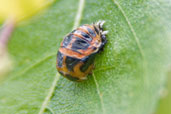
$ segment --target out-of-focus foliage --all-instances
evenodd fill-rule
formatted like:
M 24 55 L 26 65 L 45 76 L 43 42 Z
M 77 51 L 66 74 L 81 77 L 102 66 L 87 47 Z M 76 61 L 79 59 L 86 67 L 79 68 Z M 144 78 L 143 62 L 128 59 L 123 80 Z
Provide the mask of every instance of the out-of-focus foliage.
M 166 80 L 167 84 L 166 85 L 161 92 L 161 99 L 158 105 L 157 110 L 155 114 L 170 114 L 171 112 L 171 107 L 170 109 L 171 105 L 171 71 L 170 71 L 167 78 L 167 82 Z
M 0 48 L 0 83 L 1 81 L 2 80 L 4 75 L 5 75 L 11 70 L 12 66 L 11 67 L 12 63 L 11 65 L 11 59 L 10 61 L 9 56 L 7 52 L 3 52 L 5 51 L 1 49 L 3 48 Z M 1 47 L 1 46 L 0 45 L 0 47 Z
M 0 29 L 1 30 L 0 33 L 1 42 L 0 43 L 0 80 L 10 71 L 12 67 L 11 60 L 7 51 L 7 49 L 4 50 L 4 45 L 8 45 L 6 44 L 2 44 L 4 43 L 3 40 L 7 40 L 8 43 L 8 41 L 12 31 L 8 31 L 7 29 L 12 26 L 12 28 L 20 21 L 29 17 L 46 7 L 51 3 L 54 1 L 52 0 L 0 0 L 0 24 L 5 23 Z M 9 34 L 9 36 L 5 36 L 8 34 Z
M 15 21 L 19 21 L 25 18 L 29 17 L 39 11 L 43 8 L 47 6 L 48 4 L 52 2 L 52 0 L 51 1 L 49 0 L 0 0 L 0 21 L 2 21 L 10 18 L 11 20 L 11 18 L 17 20 Z

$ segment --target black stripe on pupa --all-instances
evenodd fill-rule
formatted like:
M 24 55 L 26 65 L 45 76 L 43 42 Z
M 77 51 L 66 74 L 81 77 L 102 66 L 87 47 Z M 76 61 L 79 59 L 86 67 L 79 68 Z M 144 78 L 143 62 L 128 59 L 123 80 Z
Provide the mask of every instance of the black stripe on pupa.
M 76 64 L 77 65 L 80 61 L 80 59 L 75 58 L 67 56 L 65 61 L 67 68 L 69 71 L 73 71 L 73 70 Z
M 90 41 L 92 41 L 92 37 L 86 33 L 85 32 L 81 32 L 81 34 L 85 40 Z
M 84 72 L 88 69 L 88 67 L 94 63 L 95 55 L 96 54 L 92 54 L 92 55 L 86 57 L 81 60 L 85 63 L 80 67 L 80 69 L 83 73 Z
M 77 37 L 75 37 L 76 39 L 72 44 L 72 45 L 71 49 L 74 50 L 79 50 L 80 49 L 85 50 L 90 46 L 89 42 L 88 42 L 81 38 Z
M 67 47 L 71 41 L 73 37 L 72 33 L 71 35 L 70 33 L 69 35 L 65 37 L 63 43 L 63 47 Z
M 87 27 L 87 29 L 90 35 L 94 37 L 96 37 L 96 35 L 94 31 L 95 30 L 90 29 L 92 28 Z
M 57 59 L 57 63 L 58 67 L 62 67 L 63 59 L 63 54 L 59 51 L 58 50 Z

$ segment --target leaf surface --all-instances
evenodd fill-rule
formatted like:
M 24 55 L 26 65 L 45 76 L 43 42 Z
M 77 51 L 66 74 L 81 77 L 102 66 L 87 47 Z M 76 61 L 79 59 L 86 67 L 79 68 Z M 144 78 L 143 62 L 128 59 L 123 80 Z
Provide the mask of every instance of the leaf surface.
M 0 109 L 2 114 L 17 113 L 17 114 L 24 113 L 48 113 L 61 114 L 65 113 L 70 114 L 144 114 L 152 114 L 159 98 L 159 93 L 165 82 L 165 75 L 169 67 L 171 58 L 170 43 L 171 13 L 169 9 L 171 6 L 171 2 L 166 0 L 157 0 L 146 1 L 140 0 L 89 0 L 80 0 L 80 3 L 76 0 L 60 0 L 55 2 L 52 6 L 46 13 L 33 20 L 29 25 L 18 27 L 14 34 L 9 46 L 9 50 L 16 61 L 16 65 L 14 70 L 8 79 L 0 85 Z M 82 24 L 90 24 L 99 20 L 104 20 L 106 21 L 104 29 L 110 31 L 107 36 L 108 42 L 103 52 L 97 55 L 95 62 L 95 70 L 93 71 L 93 75 L 88 76 L 88 80 L 80 83 L 71 82 L 57 74 L 55 66 L 56 62 L 56 53 L 62 39 L 62 38 L 74 28 Z

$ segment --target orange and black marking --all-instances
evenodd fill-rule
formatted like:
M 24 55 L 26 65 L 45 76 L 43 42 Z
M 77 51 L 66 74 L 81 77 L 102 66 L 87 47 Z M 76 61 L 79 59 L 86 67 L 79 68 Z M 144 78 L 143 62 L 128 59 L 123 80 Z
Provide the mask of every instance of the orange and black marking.
M 85 80 L 87 75 L 91 73 L 93 68 L 94 64 L 95 55 L 102 50 L 107 41 L 106 38 L 107 31 L 103 31 L 103 27 L 104 21 L 100 21 L 96 23 L 89 25 L 83 25 L 74 30 L 65 37 L 60 46 L 59 50 L 57 54 L 57 64 L 56 66 L 59 73 L 70 80 L 75 81 L 80 81 Z

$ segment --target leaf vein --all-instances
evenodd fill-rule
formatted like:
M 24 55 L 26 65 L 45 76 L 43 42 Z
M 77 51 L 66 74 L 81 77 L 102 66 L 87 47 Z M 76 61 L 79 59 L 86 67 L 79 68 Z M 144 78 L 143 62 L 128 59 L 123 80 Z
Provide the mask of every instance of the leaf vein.
M 47 106 L 48 102 L 52 96 L 53 94 L 58 81 L 60 79 L 60 75 L 58 72 L 55 77 L 53 83 L 52 81 L 52 85 L 49 90 L 48 94 L 43 102 L 43 103 L 39 112 L 39 114 L 43 114 L 43 113 Z
M 23 70 L 22 71 L 17 73 L 16 75 L 11 77 L 12 78 L 7 79 L 10 80 L 16 78 L 24 74 L 35 67 L 40 64 L 44 61 L 45 61 L 55 55 L 57 54 L 53 53 L 51 54 L 50 54 L 42 59 L 39 60 L 33 64 L 27 67 Z
M 50 88 L 50 89 L 47 96 L 43 102 L 43 103 L 40 109 L 39 114 L 43 114 L 47 106 L 49 101 L 53 94 L 58 81 L 60 76 L 58 72 L 57 73 L 51 87 Z M 85 2 L 85 0 L 80 0 L 79 2 L 78 9 L 74 23 L 73 28 L 73 29 L 79 26 L 79 25 L 81 21 L 83 11 Z
M 139 38 L 138 38 L 136 33 L 132 25 L 124 11 L 120 5 L 117 1 L 118 0 L 113 0 L 114 3 L 118 8 L 122 14 L 125 19 L 127 23 L 129 28 L 133 35 L 137 45 L 141 54 L 143 61 L 142 66 L 144 69 L 144 73 L 143 80 L 146 87 L 146 89 L 149 85 L 149 82 L 147 76 L 147 61 L 145 59 L 145 55 L 139 40 Z
M 81 20 L 84 7 L 85 3 L 85 0 L 80 0 L 79 5 L 79 6 L 75 20 L 74 24 L 73 29 L 77 28 L 80 24 Z
M 98 82 L 97 81 L 94 73 L 92 73 L 93 78 L 96 86 L 97 91 L 100 101 L 103 114 L 107 114 L 104 112 L 106 112 L 104 106 L 104 104 L 102 94 L 100 91 Z
M 113 0 L 113 1 L 118 8 L 121 12 L 127 23 L 133 35 L 139 49 L 143 59 L 144 59 L 144 53 L 142 49 L 142 47 L 140 43 L 139 38 L 138 38 L 136 33 L 131 23 L 126 15 L 124 11 L 117 1 L 115 0 Z

